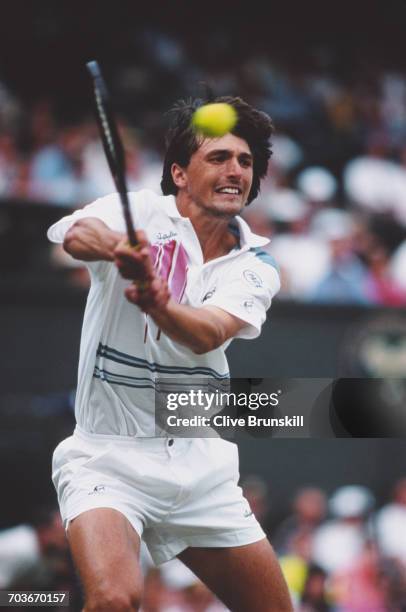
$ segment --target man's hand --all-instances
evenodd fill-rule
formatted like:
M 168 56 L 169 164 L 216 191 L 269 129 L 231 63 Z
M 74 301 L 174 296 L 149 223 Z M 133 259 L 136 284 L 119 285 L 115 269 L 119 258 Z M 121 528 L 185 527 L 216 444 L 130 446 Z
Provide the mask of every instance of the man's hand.
M 128 242 L 128 239 L 124 239 L 117 244 L 113 254 L 114 262 L 123 278 L 135 281 L 151 281 L 155 275 L 150 254 L 150 247 L 145 232 L 139 229 L 136 233 L 138 243 L 136 247 L 131 247 Z
M 145 232 L 139 229 L 136 233 L 138 243 L 137 247 L 130 247 L 127 241 L 124 240 L 119 243 L 114 251 L 114 261 L 122 277 L 133 281 L 133 284 L 126 289 L 125 294 L 129 301 L 139 306 L 144 312 L 149 313 L 157 309 L 165 307 L 170 297 L 169 290 L 166 281 L 157 275 L 154 269 L 152 259 L 151 261 L 150 247 Z
M 152 281 L 148 281 L 144 284 L 135 282 L 126 289 L 125 292 L 126 298 L 132 303 L 138 305 L 143 312 L 152 315 L 159 310 L 165 308 L 170 298 L 170 293 L 166 281 L 160 277 L 156 276 Z

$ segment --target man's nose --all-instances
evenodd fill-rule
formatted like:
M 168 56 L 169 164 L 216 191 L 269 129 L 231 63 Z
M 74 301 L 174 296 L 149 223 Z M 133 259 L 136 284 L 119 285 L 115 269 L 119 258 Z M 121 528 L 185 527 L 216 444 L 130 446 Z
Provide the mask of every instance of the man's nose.
M 227 176 L 240 177 L 242 173 L 242 168 L 237 158 L 230 158 L 227 163 Z

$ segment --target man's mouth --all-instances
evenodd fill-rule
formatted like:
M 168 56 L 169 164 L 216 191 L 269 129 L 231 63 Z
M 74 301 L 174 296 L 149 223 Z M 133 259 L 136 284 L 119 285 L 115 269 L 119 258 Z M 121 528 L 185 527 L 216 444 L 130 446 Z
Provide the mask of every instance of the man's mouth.
M 240 195 L 242 194 L 242 190 L 238 187 L 232 186 L 225 186 L 215 189 L 216 193 L 223 193 L 233 195 Z

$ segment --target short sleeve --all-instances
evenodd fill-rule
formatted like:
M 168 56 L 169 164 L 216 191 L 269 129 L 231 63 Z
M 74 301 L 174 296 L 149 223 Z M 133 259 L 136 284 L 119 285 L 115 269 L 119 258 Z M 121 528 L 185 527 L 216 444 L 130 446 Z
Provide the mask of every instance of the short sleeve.
M 50 227 L 47 233 L 48 238 L 51 242 L 62 243 L 66 233 L 71 226 L 80 219 L 93 217 L 101 220 L 111 229 L 115 231 L 123 231 L 123 221 L 118 194 L 110 194 L 97 200 L 81 209 L 76 211 L 70 215 L 64 217 Z
M 64 217 L 49 228 L 47 234 L 48 238 L 51 242 L 60 243 L 64 241 L 65 234 L 74 223 L 81 219 L 88 218 L 97 218 L 104 222 L 111 230 L 119 232 L 126 233 L 126 229 L 122 207 L 118 193 L 113 193 L 98 199 L 92 203 L 79 210 L 77 210 L 72 214 Z M 142 190 L 138 192 L 129 193 L 129 200 L 132 216 L 136 227 L 140 227 L 140 219 L 147 219 L 149 215 L 153 214 L 153 206 L 151 205 L 157 196 L 152 192 L 148 190 Z M 105 274 L 111 267 L 111 263 L 102 261 L 83 262 L 94 277 L 104 278 Z
M 280 290 L 280 281 L 277 266 L 273 259 L 266 252 L 255 249 L 251 254 L 252 256 L 240 262 L 236 259 L 234 265 L 230 266 L 222 276 L 221 283 L 211 297 L 205 300 L 204 305 L 218 307 L 246 322 L 247 326 L 241 329 L 236 337 L 251 339 L 257 337 L 266 318 L 266 313 L 271 304 L 273 296 Z

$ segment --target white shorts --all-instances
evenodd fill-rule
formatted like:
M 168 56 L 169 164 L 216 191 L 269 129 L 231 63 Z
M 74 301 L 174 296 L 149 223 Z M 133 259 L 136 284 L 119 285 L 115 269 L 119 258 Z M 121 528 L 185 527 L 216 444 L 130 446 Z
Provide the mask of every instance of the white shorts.
M 62 516 L 66 529 L 71 520 L 87 510 L 103 507 L 113 508 L 122 513 L 145 542 L 155 563 L 160 564 L 174 557 L 187 547 L 230 547 L 244 545 L 263 539 L 265 535 L 238 486 L 238 447 L 234 444 L 220 439 L 140 438 L 91 434 L 76 428 L 74 434 L 60 443 L 53 454 L 53 481 L 57 491 Z

